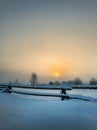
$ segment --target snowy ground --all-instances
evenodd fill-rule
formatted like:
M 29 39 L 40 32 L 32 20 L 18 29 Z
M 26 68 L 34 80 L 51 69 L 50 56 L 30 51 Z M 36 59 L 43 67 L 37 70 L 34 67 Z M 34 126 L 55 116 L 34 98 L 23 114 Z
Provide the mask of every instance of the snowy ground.
M 54 100 L 44 100 L 34 99 L 18 96 L 11 94 L 1 94 L 0 92 L 0 130 L 97 130 L 97 102 L 92 101 L 76 100 L 77 99 L 63 100 L 65 101 L 58 100 L 52 99 Z

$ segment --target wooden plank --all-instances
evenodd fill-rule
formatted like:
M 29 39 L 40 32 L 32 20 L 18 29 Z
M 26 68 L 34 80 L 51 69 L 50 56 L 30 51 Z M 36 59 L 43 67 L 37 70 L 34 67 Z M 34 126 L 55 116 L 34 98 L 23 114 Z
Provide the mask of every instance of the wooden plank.
M 31 89 L 42 89 L 55 90 L 71 90 L 71 87 L 62 87 L 56 86 L 58 87 L 54 86 L 28 86 L 24 85 L 26 86 L 18 85 L 14 85 L 4 84 L 0 84 L 0 86 L 10 87 L 14 88 L 18 88 Z
M 76 87 L 72 87 L 72 89 L 97 89 L 97 87 L 80 87 L 74 86 Z
M 57 97 L 68 98 L 68 96 L 64 94 L 60 94 L 50 93 L 38 93 L 32 92 L 30 93 L 17 91 L 13 90 L 8 90 L 11 92 L 19 94 L 27 95 L 40 96 L 55 97 Z
M 5 86 L 1 86 L 0 89 L 5 88 Z

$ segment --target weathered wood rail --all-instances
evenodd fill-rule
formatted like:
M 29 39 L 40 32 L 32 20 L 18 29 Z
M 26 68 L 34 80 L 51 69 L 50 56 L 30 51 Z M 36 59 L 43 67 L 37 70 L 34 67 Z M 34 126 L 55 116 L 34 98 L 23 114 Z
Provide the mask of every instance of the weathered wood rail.
M 61 97 L 61 101 L 62 100 L 70 98 L 66 95 L 66 90 L 71 90 L 71 87 L 61 86 L 63 87 L 59 86 L 26 86 L 18 85 L 4 84 L 0 84 L 0 88 L 3 88 L 2 92 L 13 93 L 22 94 L 26 95 L 41 96 L 57 97 Z M 16 88 L 29 89 L 35 89 L 50 90 L 61 90 L 61 93 L 57 94 L 53 93 L 41 93 L 37 92 L 39 93 L 35 92 L 37 93 L 33 92 L 24 92 L 15 90 L 12 88 Z
M 71 85 L 71 88 L 74 89 L 97 89 L 97 85 Z

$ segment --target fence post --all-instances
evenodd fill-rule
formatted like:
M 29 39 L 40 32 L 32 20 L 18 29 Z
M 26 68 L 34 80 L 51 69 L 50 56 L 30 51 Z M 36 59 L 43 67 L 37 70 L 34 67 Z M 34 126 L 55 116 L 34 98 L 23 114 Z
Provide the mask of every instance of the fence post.
M 10 90 L 13 88 L 11 86 L 7 86 L 4 90 L 3 92 L 10 93 L 12 92 Z
M 61 90 L 61 94 L 64 94 L 62 95 L 61 100 L 64 100 L 65 98 L 63 95 L 66 94 L 66 89 L 62 88 Z

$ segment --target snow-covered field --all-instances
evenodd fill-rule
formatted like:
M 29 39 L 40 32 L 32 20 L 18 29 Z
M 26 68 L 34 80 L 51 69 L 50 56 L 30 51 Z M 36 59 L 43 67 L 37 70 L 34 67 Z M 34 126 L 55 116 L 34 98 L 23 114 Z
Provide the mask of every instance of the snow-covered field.
M 13 94 L 8 94 L 0 93 L 0 130 L 97 130 L 97 102 L 92 101 L 88 101 L 73 99 L 65 100 L 63 101 L 55 99 L 51 100 L 36 99 L 32 98 L 28 98 L 25 96 L 20 96 Z
M 89 96 L 95 98 L 97 98 L 97 89 L 72 89 L 72 91 L 67 91 L 67 93 L 72 94 L 76 94 L 85 96 Z

